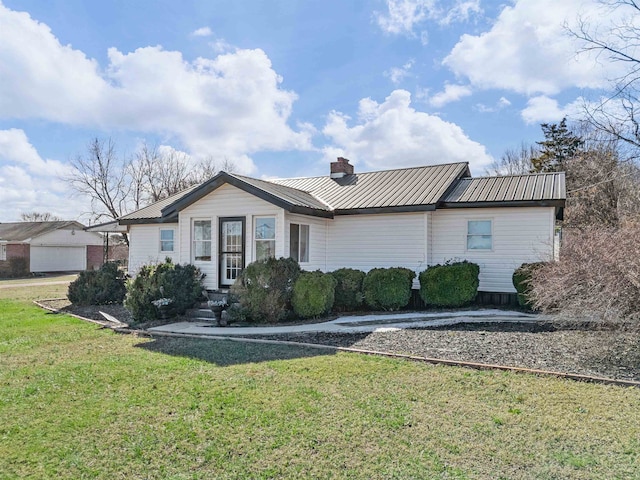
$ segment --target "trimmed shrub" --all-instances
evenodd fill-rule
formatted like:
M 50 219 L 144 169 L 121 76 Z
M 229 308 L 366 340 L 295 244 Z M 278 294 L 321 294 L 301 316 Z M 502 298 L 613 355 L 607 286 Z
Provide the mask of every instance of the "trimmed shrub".
M 364 300 L 362 289 L 363 282 L 365 277 L 365 273 L 359 270 L 347 268 L 342 268 L 330 273 L 336 281 L 335 294 L 334 309 L 340 311 L 352 311 L 361 308 Z
M 78 278 L 69 285 L 67 296 L 72 303 L 78 305 L 94 305 L 121 304 L 126 296 L 125 275 L 118 267 L 117 263 L 113 262 L 106 262 L 98 270 L 84 271 L 80 272 Z
M 171 309 L 181 315 L 189 308 L 202 296 L 203 286 L 202 281 L 204 276 L 196 266 L 190 264 L 186 265 L 174 264 L 168 257 L 165 262 L 160 264 L 143 266 L 135 277 L 127 283 L 127 292 L 124 306 L 131 312 L 134 322 L 138 323 L 155 319 L 159 317 L 159 309 L 151 302 L 164 298 L 172 299 Z
M 250 264 L 244 269 L 231 288 L 231 293 L 239 298 L 240 308 L 249 322 L 278 322 L 286 319 L 291 313 L 291 300 L 294 284 L 301 272 L 298 262 L 290 258 L 269 258 L 264 260 L 257 261 Z
M 410 299 L 412 283 L 416 273 L 409 269 L 400 267 L 393 268 L 375 268 L 369 271 L 366 275 L 363 282 L 363 293 L 366 304 L 371 308 L 375 310 L 386 310 L 391 311 L 400 309 L 408 305 Z
M 463 262 L 447 263 L 430 267 L 419 274 L 420 288 L 420 295 L 423 301 L 427 304 L 442 307 L 459 307 L 472 302 L 476 298 L 479 282 L 479 265 L 464 260 Z
M 337 282 L 331 274 L 326 274 L 318 270 L 313 272 L 302 272 L 299 276 L 294 285 L 292 299 L 292 306 L 296 315 L 302 318 L 318 317 L 328 313 L 331 309 L 334 303 L 334 295 Z
M 531 310 L 533 309 L 533 303 L 529 300 L 530 284 L 534 271 L 546 265 L 546 262 L 536 262 L 534 263 L 524 263 L 513 272 L 512 279 L 513 284 L 516 289 L 518 301 L 520 306 Z

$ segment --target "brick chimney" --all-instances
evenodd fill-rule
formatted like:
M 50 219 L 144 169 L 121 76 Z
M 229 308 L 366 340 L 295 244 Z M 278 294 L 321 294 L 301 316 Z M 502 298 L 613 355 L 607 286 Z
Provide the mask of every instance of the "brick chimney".
M 341 178 L 345 176 L 354 174 L 354 167 L 350 164 L 348 159 L 342 157 L 338 157 L 336 162 L 330 162 L 330 178 Z

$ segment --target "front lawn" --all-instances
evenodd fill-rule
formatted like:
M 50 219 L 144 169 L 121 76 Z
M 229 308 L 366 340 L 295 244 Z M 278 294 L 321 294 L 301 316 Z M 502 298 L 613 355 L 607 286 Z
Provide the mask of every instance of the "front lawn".
M 151 339 L 115 334 L 67 316 L 48 314 L 25 302 L 0 300 L 0 478 L 363 478 L 538 478 L 638 478 L 640 474 L 640 390 L 499 372 L 485 372 L 343 353 L 335 355 L 307 349 L 192 339 Z

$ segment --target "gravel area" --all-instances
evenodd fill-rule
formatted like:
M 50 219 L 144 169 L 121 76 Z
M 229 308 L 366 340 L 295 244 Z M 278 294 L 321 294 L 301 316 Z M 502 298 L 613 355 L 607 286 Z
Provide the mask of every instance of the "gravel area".
M 420 356 L 441 359 L 513 366 L 626 380 L 640 381 L 640 337 L 638 332 L 619 328 L 609 329 L 587 325 L 512 323 L 479 323 L 433 328 L 410 329 L 386 332 L 346 334 L 311 333 L 252 337 L 321 344 Z

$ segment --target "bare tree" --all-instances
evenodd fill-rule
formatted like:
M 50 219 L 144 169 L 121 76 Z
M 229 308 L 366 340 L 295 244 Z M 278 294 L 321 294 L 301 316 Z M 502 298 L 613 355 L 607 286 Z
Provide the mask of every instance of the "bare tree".
M 584 43 L 579 53 L 595 53 L 598 59 L 604 58 L 610 62 L 626 65 L 624 72 L 616 78 L 611 79 L 610 92 L 607 98 L 593 104 L 586 102 L 584 108 L 585 116 L 593 126 L 627 143 L 637 151 L 640 146 L 640 59 L 638 47 L 640 43 L 640 3 L 635 0 L 601 0 L 602 7 L 607 10 L 600 18 L 610 18 L 612 14 L 622 12 L 621 20 L 606 29 L 585 19 L 579 19 L 578 28 L 574 30 L 568 29 L 571 34 Z M 637 158 L 637 153 L 626 158 Z
M 91 219 L 97 222 L 106 219 L 114 220 L 123 215 L 132 209 L 132 184 L 129 172 L 129 163 L 126 159 L 118 157 L 115 150 L 115 144 L 111 139 L 103 140 L 95 138 L 88 144 L 86 155 L 79 155 L 71 162 L 74 172 L 64 178 L 74 191 L 91 199 Z
M 30 222 L 60 221 L 62 219 L 54 215 L 49 212 L 33 212 L 26 212 L 20 214 L 21 221 Z
M 107 219 L 114 220 L 132 211 L 175 194 L 195 184 L 201 183 L 215 175 L 218 171 L 214 158 L 208 158 L 200 162 L 194 161 L 186 154 L 170 149 L 163 149 L 143 143 L 131 160 L 117 154 L 115 144 L 111 139 L 103 140 L 96 138 L 89 143 L 86 153 L 78 156 L 70 163 L 75 171 L 64 179 L 74 191 L 91 199 L 91 220 L 98 222 Z M 228 171 L 234 171 L 234 164 L 225 159 L 222 166 Z M 125 235 L 125 241 L 128 245 L 128 239 Z
M 539 146 L 522 142 L 519 148 L 509 148 L 503 153 L 499 160 L 494 161 L 486 170 L 487 175 L 517 175 L 530 173 L 533 169 L 533 164 L 532 160 L 540 155 Z

